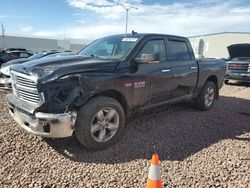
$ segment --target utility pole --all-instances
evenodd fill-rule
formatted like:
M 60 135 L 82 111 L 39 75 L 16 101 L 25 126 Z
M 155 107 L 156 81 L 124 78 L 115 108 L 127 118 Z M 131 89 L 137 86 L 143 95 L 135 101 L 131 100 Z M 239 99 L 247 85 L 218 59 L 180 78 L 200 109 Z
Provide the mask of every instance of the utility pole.
M 129 10 L 134 9 L 139 9 L 136 7 L 129 7 L 125 5 L 122 3 L 117 3 L 117 5 L 121 6 L 125 9 L 126 13 L 126 27 L 125 31 L 127 34 L 128 26 L 128 16 Z
M 66 30 L 64 26 L 64 47 L 63 48 L 65 52 L 66 49 Z
M 5 49 L 5 29 L 2 21 L 1 23 L 1 28 L 3 41 L 3 49 Z

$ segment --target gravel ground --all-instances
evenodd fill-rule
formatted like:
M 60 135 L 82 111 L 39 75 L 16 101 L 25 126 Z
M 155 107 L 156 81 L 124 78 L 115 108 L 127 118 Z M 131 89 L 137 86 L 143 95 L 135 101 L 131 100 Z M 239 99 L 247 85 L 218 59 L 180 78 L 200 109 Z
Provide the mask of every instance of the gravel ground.
M 105 150 L 93 152 L 87 150 L 78 143 L 74 137 L 65 139 L 45 139 L 24 133 L 10 117 L 8 111 L 3 92 L 0 93 L 0 152 L 1 157 L 0 164 L 0 187 L 120 187 L 145 187 L 151 156 L 155 151 L 159 154 L 161 161 L 161 174 L 164 187 L 250 187 L 250 114 L 250 94 L 250 85 L 227 85 L 222 88 L 220 98 L 213 110 L 202 112 L 194 109 L 192 103 L 186 103 L 164 107 L 149 111 L 131 119 L 128 123 L 120 142 Z

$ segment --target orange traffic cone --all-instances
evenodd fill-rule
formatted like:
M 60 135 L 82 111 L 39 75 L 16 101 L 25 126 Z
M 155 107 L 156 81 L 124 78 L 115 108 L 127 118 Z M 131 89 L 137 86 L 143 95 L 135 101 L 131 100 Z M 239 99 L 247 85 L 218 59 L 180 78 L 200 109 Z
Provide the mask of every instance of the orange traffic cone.
M 162 184 L 160 172 L 160 163 L 159 158 L 157 154 L 155 154 L 152 156 L 151 165 L 149 171 L 149 173 L 147 183 L 147 188 L 162 188 Z

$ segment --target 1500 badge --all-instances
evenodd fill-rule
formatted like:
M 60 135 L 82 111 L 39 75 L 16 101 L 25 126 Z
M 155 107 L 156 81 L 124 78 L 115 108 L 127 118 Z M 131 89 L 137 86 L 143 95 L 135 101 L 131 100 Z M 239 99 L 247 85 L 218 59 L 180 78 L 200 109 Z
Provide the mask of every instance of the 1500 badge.
M 145 86 L 145 81 L 141 81 L 143 82 L 135 82 L 134 84 L 134 88 L 144 88 Z
M 133 83 L 126 83 L 125 86 L 127 88 L 132 87 L 133 84 L 134 86 L 134 88 L 137 88 L 135 89 L 140 88 L 145 88 L 146 83 L 144 82 L 146 81 L 141 81 L 143 82 L 135 82 L 132 84 Z

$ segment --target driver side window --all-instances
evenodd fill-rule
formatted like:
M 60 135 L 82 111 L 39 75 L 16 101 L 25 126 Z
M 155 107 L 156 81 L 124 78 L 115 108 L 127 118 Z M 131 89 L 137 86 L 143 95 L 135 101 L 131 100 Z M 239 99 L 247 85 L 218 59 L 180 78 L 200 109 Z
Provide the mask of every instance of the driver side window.
M 138 54 L 136 58 L 141 58 L 146 54 L 153 54 L 157 56 L 158 57 L 158 61 L 163 62 L 167 61 L 166 60 L 166 54 L 165 41 L 163 40 L 152 40 L 146 43 L 146 44 Z

